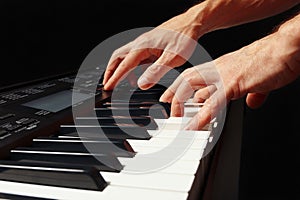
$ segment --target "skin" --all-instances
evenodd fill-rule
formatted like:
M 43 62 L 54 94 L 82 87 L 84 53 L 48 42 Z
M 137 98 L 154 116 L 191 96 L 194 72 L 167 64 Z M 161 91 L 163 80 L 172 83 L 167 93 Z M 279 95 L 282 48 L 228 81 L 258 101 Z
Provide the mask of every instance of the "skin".
M 297 78 L 300 72 L 299 55 L 300 41 L 299 37 L 300 17 L 297 15 L 280 26 L 278 30 L 268 36 L 238 50 L 220 57 L 210 63 L 193 67 L 184 71 L 161 97 L 161 101 L 172 103 L 171 116 L 182 116 L 183 112 L 182 106 L 183 102 L 193 95 L 195 102 L 204 102 L 204 107 L 197 113 L 185 129 L 200 129 L 209 122 L 219 109 L 232 99 L 236 99 L 247 95 L 246 103 L 254 109 L 263 103 L 268 93 L 289 83 Z M 174 17 L 152 30 L 142 35 L 135 40 L 114 52 L 108 64 L 103 83 L 106 90 L 112 90 L 121 79 L 139 64 L 147 62 L 154 62 L 145 71 L 137 83 L 141 89 L 147 89 L 154 85 L 169 69 L 182 65 L 188 58 L 194 47 L 193 42 L 175 34 L 164 34 L 164 30 L 169 30 L 175 33 L 179 33 L 195 41 L 208 32 L 237 25 L 248 22 L 257 20 L 277 14 L 298 4 L 300 0 L 287 0 L 283 1 L 275 0 L 207 0 L 192 7 L 186 12 Z M 134 80 L 134 76 L 130 74 L 131 80 Z

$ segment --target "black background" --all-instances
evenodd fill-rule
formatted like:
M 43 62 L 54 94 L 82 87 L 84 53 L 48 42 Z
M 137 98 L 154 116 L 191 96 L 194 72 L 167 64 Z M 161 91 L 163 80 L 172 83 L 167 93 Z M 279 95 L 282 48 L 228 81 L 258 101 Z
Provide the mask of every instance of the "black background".
M 154 0 L 150 1 L 126 0 L 111 1 L 107 0 L 98 0 L 82 1 L 73 0 L 49 1 L 7 0 L 0 2 L 0 22 L 1 26 L 0 39 L 0 56 L 1 62 L 0 87 L 71 71 L 76 71 L 87 54 L 100 42 L 115 34 L 132 28 L 156 26 L 168 19 L 184 11 L 197 1 L 188 0 Z M 272 92 L 264 105 L 255 111 L 246 107 L 241 163 L 240 190 L 240 199 L 300 199 L 299 180 L 300 159 L 298 119 L 300 94 L 300 85 L 299 80 L 287 86 Z M 210 33 L 202 37 L 199 41 L 214 58 L 239 48 L 270 33 L 280 23 L 294 12 L 297 8 L 260 21 Z

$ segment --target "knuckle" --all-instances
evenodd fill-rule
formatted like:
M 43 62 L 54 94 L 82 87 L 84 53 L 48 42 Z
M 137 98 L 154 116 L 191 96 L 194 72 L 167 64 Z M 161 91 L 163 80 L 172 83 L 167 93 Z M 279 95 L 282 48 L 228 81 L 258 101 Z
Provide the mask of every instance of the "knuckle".
M 188 80 L 192 80 L 191 79 L 194 75 L 196 71 L 194 68 L 191 68 L 184 70 L 182 74 L 183 77 Z
M 114 72 L 116 70 L 109 68 L 106 69 L 106 74 L 110 74 Z
M 112 53 L 111 60 L 114 61 L 122 57 L 121 54 L 122 53 L 118 50 L 116 50 Z
M 151 74 L 154 74 L 155 75 L 160 73 L 161 69 L 162 66 L 157 64 L 153 64 L 153 65 L 149 67 L 147 71 Z
M 211 97 L 206 103 L 208 103 L 206 105 L 207 107 L 210 111 L 210 113 L 213 113 L 219 109 L 219 105 L 218 100 L 214 99 L 212 101 Z
M 121 47 L 113 51 L 115 52 L 112 53 L 112 57 L 115 58 L 115 59 L 124 57 L 125 54 L 128 53 L 125 49 L 124 45 L 123 47 Z

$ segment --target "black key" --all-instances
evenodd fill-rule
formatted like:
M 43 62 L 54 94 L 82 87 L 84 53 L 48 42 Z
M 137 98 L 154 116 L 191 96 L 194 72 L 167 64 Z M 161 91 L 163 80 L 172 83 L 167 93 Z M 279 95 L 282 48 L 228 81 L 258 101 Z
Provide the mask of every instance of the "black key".
M 134 117 L 126 116 L 115 116 L 113 117 L 98 117 L 97 119 L 93 118 L 87 118 L 89 117 L 83 118 L 77 118 L 76 120 L 76 124 L 87 125 L 94 125 L 96 121 L 97 123 L 101 125 L 117 125 L 117 123 L 122 124 L 128 124 L 133 123 L 135 124 L 143 127 L 146 126 L 146 129 L 151 130 L 156 130 L 158 127 L 156 123 L 151 116 L 139 116 L 141 117 L 133 116 Z
M 77 136 L 78 136 L 77 131 L 81 132 L 80 133 L 80 137 L 93 138 L 100 139 L 102 138 L 117 139 L 123 140 L 128 139 L 142 139 L 147 140 L 151 138 L 151 137 L 145 128 L 137 125 L 125 124 L 121 125 L 101 125 L 101 127 L 87 126 L 64 125 L 60 127 L 60 133 L 62 133 L 62 135 Z M 99 133 L 100 128 L 101 129 L 103 134 Z
M 96 169 L 102 171 L 119 172 L 123 167 L 117 158 L 113 156 L 103 155 L 98 154 L 98 155 L 85 154 L 81 154 L 75 153 L 77 154 L 68 153 L 54 154 L 51 152 L 46 152 L 39 151 L 41 152 L 30 151 L 14 150 L 10 152 L 9 159 L 13 161 L 26 162 L 47 163 L 70 164 L 80 166 L 84 165 L 89 166 L 95 166 Z
M 168 114 L 163 107 L 155 105 L 151 107 L 115 107 L 99 108 L 95 108 L 96 114 L 99 117 L 121 116 L 129 116 L 127 115 L 134 116 L 150 116 L 154 118 L 163 119 L 168 118 Z
M 170 115 L 171 105 L 170 103 L 162 102 L 158 102 L 155 100 L 148 100 L 144 101 L 132 100 L 129 102 L 122 100 L 114 100 L 111 102 L 106 102 L 101 105 L 101 107 L 128 107 L 132 108 L 145 107 L 150 107 L 155 105 L 156 107 L 161 106 L 167 112 L 168 116 Z
M 130 98 L 133 99 L 143 100 L 152 99 L 157 99 L 157 100 L 159 99 L 163 92 L 161 91 L 136 91 L 132 93 Z
M 101 141 L 85 140 L 86 141 L 67 139 L 34 139 L 30 147 L 19 147 L 15 149 L 18 150 L 40 151 L 57 152 L 65 152 L 80 153 L 84 153 L 103 154 L 111 156 L 128 157 L 133 157 L 135 153 L 126 140 Z M 85 145 L 88 145 L 88 149 L 87 149 Z M 89 152 L 90 149 L 94 152 Z
M 0 199 L 11 200 L 53 200 L 55 199 L 44 198 L 32 197 L 19 195 L 9 194 L 4 193 L 0 193 Z
M 107 102 L 103 103 L 104 106 L 110 104 L 108 103 L 115 104 L 115 103 L 118 104 L 118 103 L 127 105 L 130 104 L 134 105 L 135 104 L 149 104 L 149 106 L 156 104 L 158 104 L 158 101 L 153 99 L 150 99 L 143 101 L 138 100 L 130 99 L 129 103 L 128 100 L 120 99 L 114 99 L 112 100 L 110 101 L 112 102 Z
M 38 184 L 43 185 L 63 187 L 82 189 L 103 191 L 108 184 L 96 168 L 92 166 L 88 167 L 79 167 L 71 165 L 65 165 L 44 163 L 24 162 L 12 161 L 8 161 L 0 160 L 0 180 L 10 181 L 22 183 Z
M 106 102 L 101 105 L 101 107 L 127 107 L 125 106 L 132 107 L 139 107 L 144 106 L 149 107 L 154 105 L 157 104 L 157 101 L 149 102 L 129 102 L 117 101 L 114 101 L 110 102 Z

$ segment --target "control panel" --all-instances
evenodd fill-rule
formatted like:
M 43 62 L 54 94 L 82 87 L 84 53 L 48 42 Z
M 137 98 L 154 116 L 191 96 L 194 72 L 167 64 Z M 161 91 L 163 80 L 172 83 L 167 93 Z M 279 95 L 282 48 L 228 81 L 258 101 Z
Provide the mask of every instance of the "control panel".
M 3 149 L 9 149 L 21 142 L 39 135 L 48 135 L 58 130 L 59 124 L 72 121 L 72 114 L 71 109 L 72 105 L 81 103 L 91 98 L 104 99 L 109 96 L 102 91 L 101 79 L 100 81 L 98 76 L 104 72 L 99 72 L 95 73 L 96 68 L 94 71 L 88 71 L 80 76 L 72 75 L 57 78 L 43 82 L 40 82 L 35 84 L 13 89 L 14 90 L 4 91 L 0 93 L 0 148 L 1 150 L 0 157 L 3 157 Z M 72 100 L 72 95 L 75 91 L 77 98 Z M 74 87 L 75 82 L 79 84 Z M 90 80 L 99 80 L 97 82 Z

